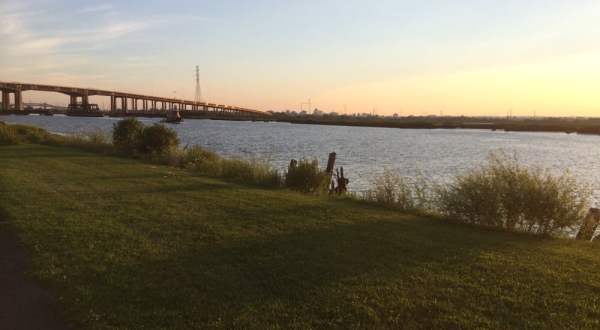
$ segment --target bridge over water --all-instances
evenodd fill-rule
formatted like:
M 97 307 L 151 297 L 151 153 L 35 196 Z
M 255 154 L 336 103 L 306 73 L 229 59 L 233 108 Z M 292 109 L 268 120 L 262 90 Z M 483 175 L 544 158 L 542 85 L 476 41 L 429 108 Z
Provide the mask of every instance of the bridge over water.
M 170 98 L 144 95 L 124 92 L 97 89 L 11 82 L 0 82 L 0 91 L 2 95 L 2 106 L 1 111 L 5 113 L 26 113 L 22 96 L 23 92 L 30 91 L 55 92 L 65 94 L 71 98 L 66 114 L 70 115 L 89 116 L 113 115 L 120 116 L 164 116 L 171 111 L 179 111 L 183 117 L 235 118 L 244 119 L 265 119 L 270 117 L 270 113 L 240 107 Z M 89 96 L 104 96 L 110 98 L 110 112 L 100 110 L 97 105 L 90 103 Z

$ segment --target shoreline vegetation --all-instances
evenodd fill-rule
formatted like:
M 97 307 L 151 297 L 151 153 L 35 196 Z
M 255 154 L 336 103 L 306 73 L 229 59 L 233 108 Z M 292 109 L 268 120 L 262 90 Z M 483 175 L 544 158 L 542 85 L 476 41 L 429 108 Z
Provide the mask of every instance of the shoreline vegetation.
M 275 113 L 273 118 L 277 121 L 295 124 L 304 124 L 361 127 L 395 128 L 402 129 L 477 129 L 512 132 L 543 132 L 587 134 L 600 135 L 600 119 L 594 118 L 520 118 L 458 117 L 438 117 L 434 116 L 420 117 L 391 117 L 369 116 L 358 117 L 341 115 L 334 116 L 326 115 L 316 116 L 312 115 L 306 116 L 292 116 L 279 113 Z
M 409 178 L 387 170 L 379 176 L 372 179 L 372 188 L 360 194 L 344 192 L 343 197 L 411 213 L 440 217 L 456 222 L 511 231 L 559 237 L 574 237 L 573 233 L 585 224 L 595 230 L 599 221 L 585 222 L 591 203 L 591 189 L 577 181 L 568 173 L 556 176 L 541 168 L 528 167 L 521 165 L 516 154 L 511 155 L 504 152 L 489 155 L 487 163 L 467 173 L 457 174 L 452 183 L 441 185 L 430 185 L 426 178 Z M 197 146 L 180 147 L 176 131 L 160 123 L 147 126 L 135 118 L 126 118 L 114 124 L 112 137 L 99 132 L 74 135 L 59 135 L 50 133 L 40 128 L 24 125 L 8 125 L 0 122 L 0 145 L 31 143 L 71 147 L 113 156 L 133 158 L 146 162 L 180 168 L 202 175 L 270 189 L 284 188 L 307 194 L 328 196 L 333 194 L 332 181 L 334 173 L 320 169 L 317 160 L 292 160 L 292 165 L 283 173 L 272 167 L 267 161 L 256 159 L 225 158 Z
M 321 184 L 319 168 L 310 161 L 301 161 L 292 177 L 278 174 L 277 186 L 269 178 L 272 170 L 256 170 L 248 160 L 227 160 L 199 148 L 172 149 L 168 145 L 176 139 L 168 129 L 139 125 L 134 121 L 122 121 L 116 126 L 113 138 L 100 135 L 57 136 L 35 127 L 0 124 L 0 215 L 12 232 L 16 233 L 32 257 L 32 276 L 52 290 L 65 319 L 75 328 L 103 329 L 112 328 L 476 328 L 597 328 L 600 324 L 600 255 L 597 244 L 547 236 L 560 236 L 555 229 L 569 227 L 581 217 L 586 201 L 581 189 L 567 177 L 553 177 L 500 156 L 442 189 L 442 199 L 455 220 L 419 211 L 433 200 L 421 185 L 406 184 L 406 179 L 393 172 L 376 179 L 369 202 L 355 198 L 317 195 L 312 187 Z M 286 181 L 304 187 L 310 194 L 284 189 Z M 568 223 L 555 223 L 557 214 Z

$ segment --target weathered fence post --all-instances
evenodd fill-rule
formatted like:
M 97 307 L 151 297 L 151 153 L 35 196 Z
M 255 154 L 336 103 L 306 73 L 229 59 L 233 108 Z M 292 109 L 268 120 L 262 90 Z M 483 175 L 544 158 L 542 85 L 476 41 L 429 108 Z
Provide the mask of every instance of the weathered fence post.
M 329 154 L 329 157 L 327 165 L 326 170 L 327 173 L 332 174 L 333 172 L 334 167 L 336 159 L 336 154 L 337 153 L 333 152 Z
M 595 208 L 591 208 L 588 213 L 576 237 L 577 240 L 591 241 L 597 228 L 600 224 L 600 209 Z

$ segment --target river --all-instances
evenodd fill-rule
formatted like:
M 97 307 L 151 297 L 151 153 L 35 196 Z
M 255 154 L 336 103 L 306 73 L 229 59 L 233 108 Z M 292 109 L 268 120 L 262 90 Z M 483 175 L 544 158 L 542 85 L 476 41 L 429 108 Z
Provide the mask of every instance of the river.
M 229 157 L 258 158 L 266 160 L 280 170 L 284 170 L 291 159 L 318 159 L 324 167 L 328 153 L 335 151 L 338 156 L 337 166 L 344 166 L 346 175 L 351 179 L 350 188 L 354 191 L 363 191 L 369 188 L 372 178 L 387 168 L 410 177 L 422 176 L 432 183 L 448 182 L 452 177 L 482 164 L 491 152 L 503 151 L 516 154 L 523 163 L 548 169 L 557 174 L 569 171 L 580 181 L 593 187 L 595 199 L 600 201 L 600 164 L 600 136 L 555 133 L 506 132 L 502 131 L 446 129 L 432 130 L 304 125 L 273 122 L 240 122 L 190 119 L 179 125 L 172 126 L 177 132 L 183 145 L 198 145 Z M 98 131 L 109 133 L 114 123 L 120 119 L 107 117 L 101 118 L 70 117 L 58 115 L 49 117 L 33 115 L 25 116 L 0 116 L 1 121 L 33 125 L 58 133 L 72 133 Z M 141 118 L 145 124 L 151 124 L 159 119 Z

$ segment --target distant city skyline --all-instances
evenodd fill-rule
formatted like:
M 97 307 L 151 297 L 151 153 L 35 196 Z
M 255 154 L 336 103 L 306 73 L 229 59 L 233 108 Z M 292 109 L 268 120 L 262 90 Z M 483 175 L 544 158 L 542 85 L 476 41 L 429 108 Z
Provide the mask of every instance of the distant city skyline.
M 363 1 L 275 1 L 121 1 L 3 0 L 0 4 L 0 81 L 18 81 L 120 90 L 136 93 L 195 99 L 195 66 L 199 66 L 203 98 L 207 101 L 265 110 L 296 111 L 310 98 L 311 107 L 327 112 L 354 113 L 376 112 L 383 115 L 460 115 L 503 116 L 510 112 L 516 116 L 600 116 L 600 6 L 600 2 L 588 0 L 562 1 L 493 1 L 489 0 L 435 1 L 380 0 L 374 3 Z M 64 102 L 67 96 L 29 92 L 23 94 L 26 101 Z

